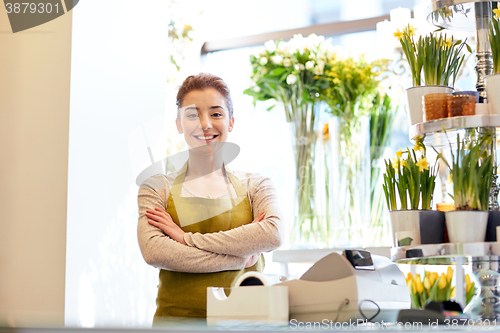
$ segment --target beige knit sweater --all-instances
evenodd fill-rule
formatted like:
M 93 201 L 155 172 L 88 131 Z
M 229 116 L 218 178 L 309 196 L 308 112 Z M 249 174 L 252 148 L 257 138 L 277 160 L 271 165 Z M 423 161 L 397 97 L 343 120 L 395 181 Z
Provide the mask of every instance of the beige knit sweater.
M 276 192 L 269 178 L 256 174 L 233 171 L 232 173 L 240 180 L 247 193 L 255 216 L 263 211 L 267 214 L 262 222 L 251 223 L 231 230 L 205 234 L 195 233 L 185 233 L 184 238 L 187 245 L 180 244 L 164 234 L 161 230 L 149 224 L 144 212 L 148 209 L 152 210 L 156 207 L 166 210 L 166 206 L 170 192 L 170 188 L 178 172 L 167 175 L 155 175 L 144 181 L 139 190 L 138 197 L 139 212 L 138 229 L 138 242 L 144 259 L 148 264 L 158 268 L 174 271 L 198 273 L 205 273 L 229 270 L 238 270 L 244 268 L 247 258 L 252 255 L 277 249 L 282 243 L 284 229 L 282 215 L 278 205 Z M 186 197 L 195 196 L 184 184 L 180 195 Z M 230 190 L 222 197 L 236 197 L 234 187 L 230 186 Z

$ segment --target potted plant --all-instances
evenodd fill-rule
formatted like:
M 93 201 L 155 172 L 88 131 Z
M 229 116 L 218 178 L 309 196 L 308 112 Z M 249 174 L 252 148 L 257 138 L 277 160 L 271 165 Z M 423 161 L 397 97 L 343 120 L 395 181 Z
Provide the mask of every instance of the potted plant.
M 492 182 L 493 168 L 493 158 L 491 154 L 493 140 L 493 136 L 488 129 L 479 128 L 477 136 L 475 130 L 469 131 L 470 135 L 462 140 L 457 133 L 456 147 L 455 154 L 450 141 L 451 165 L 442 154 L 438 154 L 438 158 L 443 160 L 449 169 L 453 184 L 453 198 L 456 211 L 446 212 L 446 224 L 450 242 L 454 243 L 481 242 L 485 240 L 488 217 L 490 190 Z
M 500 114 L 500 94 L 497 92 L 500 91 L 500 28 L 499 23 L 500 9 L 492 9 L 495 15 L 490 22 L 489 27 L 489 39 L 491 47 L 492 52 L 493 66 L 493 75 L 487 76 L 485 80 L 488 103 L 489 114 Z
M 446 274 L 442 273 L 440 277 L 438 273 L 426 271 L 422 277 L 418 274 L 413 275 L 409 272 L 406 278 L 407 284 L 410 290 L 411 302 L 411 308 L 425 308 L 428 301 L 448 301 L 455 298 L 456 290 L 452 283 L 453 275 L 454 273 L 452 268 L 448 267 Z M 477 292 L 477 289 L 474 282 L 472 282 L 468 273 L 465 277 L 465 304 L 468 305 Z
M 455 80 L 464 61 L 465 56 L 460 53 L 465 45 L 471 51 L 468 45 L 460 40 L 455 40 L 451 37 L 444 35 L 437 36 L 433 33 L 424 37 L 421 36 L 415 41 L 415 28 L 409 25 L 402 30 L 402 32 L 398 30 L 394 35 L 398 38 L 409 65 L 411 71 L 413 87 L 407 89 L 407 104 L 409 115 L 410 125 L 423 122 L 422 103 L 422 96 L 433 93 L 441 93 L 452 94 Z
M 389 211 L 394 246 L 400 246 L 439 243 L 444 242 L 444 231 L 445 221 L 443 212 L 431 210 L 436 177 L 438 172 L 437 161 L 433 167 L 429 167 L 426 156 L 426 148 L 422 140 L 418 140 L 412 151 L 408 147 L 406 151 L 398 150 L 395 160 L 385 160 L 386 170 L 384 177 L 383 188 Z

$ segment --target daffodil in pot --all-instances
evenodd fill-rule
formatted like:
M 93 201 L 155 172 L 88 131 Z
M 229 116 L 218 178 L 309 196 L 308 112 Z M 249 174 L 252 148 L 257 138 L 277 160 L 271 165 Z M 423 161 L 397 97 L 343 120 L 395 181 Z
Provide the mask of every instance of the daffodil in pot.
M 465 56 L 461 51 L 465 45 L 470 52 L 470 47 L 464 42 L 454 39 L 445 35 L 439 35 L 432 33 L 426 36 L 420 36 L 416 40 L 415 33 L 416 29 L 409 25 L 401 31 L 398 30 L 395 35 L 399 40 L 403 51 L 408 62 L 412 78 L 412 87 L 406 90 L 407 103 L 410 125 L 423 122 L 422 101 L 422 97 L 428 94 L 437 93 L 451 94 L 454 90 L 453 85 L 462 65 L 463 65 Z
M 487 76 L 485 80 L 488 103 L 489 114 L 500 114 L 500 94 L 498 93 L 500 90 L 500 27 L 499 25 L 500 9 L 492 9 L 495 15 L 490 22 L 489 27 L 489 39 L 492 53 L 493 67 L 493 75 Z
M 446 212 L 446 224 L 450 242 L 455 243 L 480 242 L 485 241 L 488 216 L 490 193 L 493 171 L 493 158 L 491 154 L 493 140 L 493 136 L 488 129 L 478 128 L 477 131 L 469 131 L 470 135 L 466 138 L 461 138 L 457 133 L 456 149 L 453 148 L 450 141 L 451 164 L 440 152 L 437 157 L 443 160 L 449 169 L 453 184 L 453 198 L 456 211 Z
M 267 110 L 271 110 L 277 104 L 283 109 L 286 121 L 290 124 L 291 144 L 293 149 L 295 169 L 295 189 L 294 204 L 290 234 L 290 241 L 292 246 L 324 247 L 328 245 L 329 233 L 329 216 L 326 211 L 325 179 L 317 173 L 316 163 L 320 158 L 317 153 L 319 111 L 321 107 L 323 92 L 329 85 L 327 75 L 331 69 L 331 61 L 336 58 L 336 51 L 331 42 L 323 37 L 312 34 L 306 38 L 300 35 L 295 35 L 289 42 L 279 41 L 269 41 L 265 43 L 265 49 L 261 52 L 250 57 L 253 72 L 251 78 L 254 83 L 252 87 L 248 88 L 244 93 L 254 97 L 254 102 L 272 100 L 277 103 Z
M 429 166 L 426 155 L 426 148 L 422 141 L 417 141 L 412 151 L 408 147 L 406 151 L 399 150 L 395 159 L 385 161 L 386 169 L 384 176 L 383 188 L 388 207 L 394 246 L 406 246 L 422 244 L 444 243 L 445 221 L 443 212 L 431 210 L 436 177 L 438 170 L 437 164 Z

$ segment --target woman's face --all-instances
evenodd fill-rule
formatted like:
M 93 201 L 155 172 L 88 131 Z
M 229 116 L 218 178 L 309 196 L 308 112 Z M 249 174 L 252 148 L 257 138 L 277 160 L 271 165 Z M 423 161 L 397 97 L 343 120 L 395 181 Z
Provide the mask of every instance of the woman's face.
M 179 133 L 184 134 L 185 141 L 188 145 L 192 149 L 208 145 L 212 146 L 218 143 L 227 141 L 228 132 L 231 132 L 234 124 L 234 119 L 229 117 L 229 111 L 226 105 L 224 97 L 216 90 L 212 88 L 208 88 L 203 90 L 194 90 L 185 95 L 179 112 L 179 116 L 176 123 Z

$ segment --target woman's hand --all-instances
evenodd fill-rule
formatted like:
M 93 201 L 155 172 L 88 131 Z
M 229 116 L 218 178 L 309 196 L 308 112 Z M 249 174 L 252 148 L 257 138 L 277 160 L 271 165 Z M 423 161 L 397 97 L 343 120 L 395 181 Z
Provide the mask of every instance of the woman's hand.
M 148 218 L 148 223 L 162 230 L 165 234 L 169 236 L 174 240 L 182 244 L 186 245 L 184 238 L 184 231 L 175 223 L 170 215 L 163 210 L 159 208 L 155 208 L 155 210 L 146 210 L 145 214 Z
M 256 264 L 260 256 L 260 254 L 255 254 L 248 258 L 246 264 L 245 263 L 245 268 L 248 268 Z M 251 222 L 253 223 L 260 222 L 264 219 L 265 215 L 265 212 L 261 212 L 260 214 L 256 216 L 256 218 Z
M 260 214 L 256 216 L 252 222 L 252 223 L 257 222 L 261 222 L 263 220 L 265 216 L 265 212 L 261 212 Z
M 245 268 L 248 268 L 254 265 L 255 265 L 259 258 L 260 254 L 255 254 L 257 255 L 253 255 L 247 259 L 247 261 L 245 265 Z

